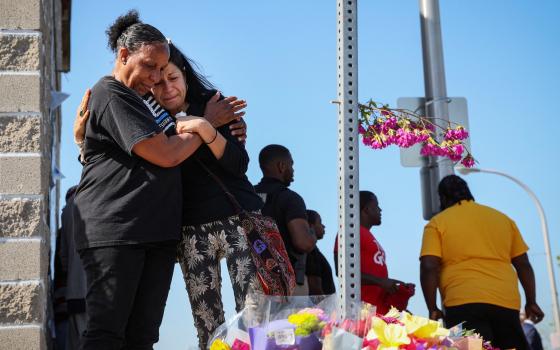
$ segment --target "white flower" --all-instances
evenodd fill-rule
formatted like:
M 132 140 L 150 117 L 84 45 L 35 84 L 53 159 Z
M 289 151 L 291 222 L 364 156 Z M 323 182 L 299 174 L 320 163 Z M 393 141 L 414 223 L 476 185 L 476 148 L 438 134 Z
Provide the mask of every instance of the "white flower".
M 201 296 L 208 290 L 208 285 L 207 278 L 204 272 L 198 275 L 193 273 L 189 277 L 187 281 L 188 287 L 188 291 L 190 295 L 193 300 L 197 300 Z
M 211 258 L 219 260 L 225 256 L 233 252 L 233 250 L 230 245 L 227 241 L 225 231 L 221 229 L 221 231 L 208 234 L 207 244 L 206 255 Z
M 237 285 L 243 286 L 245 279 L 249 272 L 249 267 L 252 262 L 250 257 L 246 256 L 240 258 L 236 260 L 236 269 L 235 282 L 239 284 Z
M 238 226 L 237 230 L 239 233 L 236 237 L 236 239 L 234 243 L 235 249 L 239 251 L 244 251 L 249 249 L 249 247 L 242 228 Z
M 214 289 L 218 291 L 219 292 L 220 291 L 221 283 L 221 273 L 219 265 L 215 266 L 209 266 L 210 278 L 211 279 L 210 284 L 210 289 Z
M 212 311 L 208 306 L 205 300 L 203 300 L 195 307 L 194 311 L 195 315 L 199 317 L 204 323 L 205 328 L 208 330 L 213 330 L 217 324 L 217 320 L 215 319 Z
M 188 267 L 191 270 L 196 267 L 199 263 L 203 261 L 203 256 L 196 247 L 197 241 L 195 235 L 190 237 L 185 237 L 182 243 L 183 247 L 182 258 L 185 260 Z

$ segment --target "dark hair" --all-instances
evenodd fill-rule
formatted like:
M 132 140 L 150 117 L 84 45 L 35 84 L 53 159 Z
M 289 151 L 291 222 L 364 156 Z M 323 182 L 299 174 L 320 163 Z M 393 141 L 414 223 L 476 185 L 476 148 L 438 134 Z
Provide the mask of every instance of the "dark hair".
M 194 68 L 198 68 L 197 64 L 181 52 L 173 43 L 169 43 L 170 54 L 170 58 L 169 62 L 172 63 L 182 71 L 185 78 L 185 81 L 188 87 L 185 99 L 191 104 L 205 104 L 212 96 L 216 91 L 213 85 L 201 74 Z
M 143 23 L 140 19 L 138 11 L 134 10 L 131 10 L 125 14 L 118 17 L 115 21 L 106 31 L 108 38 L 108 47 L 116 54 L 121 47 L 127 48 L 130 52 L 134 52 L 144 44 L 159 43 L 167 43 L 165 36 L 156 28 L 148 24 Z
M 438 193 L 440 197 L 441 209 L 443 210 L 463 200 L 470 200 L 474 201 L 474 197 L 473 197 L 467 184 L 463 179 L 456 175 L 448 175 L 441 180 L 438 186 Z
M 265 146 L 260 152 L 259 155 L 259 166 L 263 171 L 273 162 L 280 159 L 288 159 L 291 155 L 288 149 L 284 146 L 275 144 Z
M 307 211 L 306 209 L 308 223 L 311 224 L 315 224 L 319 218 L 319 214 L 317 211 L 308 209 Z
M 359 194 L 360 206 L 360 210 L 362 210 L 366 205 L 372 201 L 372 200 L 377 198 L 375 194 L 373 192 L 369 191 L 360 191 Z

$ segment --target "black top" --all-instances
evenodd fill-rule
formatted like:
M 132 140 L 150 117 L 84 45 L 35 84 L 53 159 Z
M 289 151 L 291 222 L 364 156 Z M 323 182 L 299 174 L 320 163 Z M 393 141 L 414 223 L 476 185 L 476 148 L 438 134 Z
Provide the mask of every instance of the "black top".
M 317 247 L 307 255 L 306 268 L 306 275 L 317 276 L 321 278 L 322 289 L 325 295 L 334 294 L 336 291 L 331 268 L 327 260 L 320 250 Z
M 294 255 L 295 250 L 292 241 L 287 225 L 290 221 L 298 218 L 307 220 L 307 216 L 305 202 L 301 196 L 287 187 L 284 183 L 276 179 L 264 177 L 259 184 L 255 185 L 255 189 L 265 200 L 265 205 L 262 210 L 262 214 L 273 218 L 277 224 L 283 239 L 292 264 L 294 264 L 298 257 Z
M 132 149 L 136 143 L 162 132 L 148 106 L 139 95 L 112 77 L 103 77 L 93 88 L 89 104 L 90 116 L 86 126 L 84 157 L 85 163 L 75 199 L 74 220 L 77 250 L 92 247 L 109 246 L 175 240 L 180 238 L 181 179 L 179 167 L 169 168 L 161 168 L 133 154 Z
M 150 93 L 142 97 L 153 115 L 155 121 L 163 132 L 168 136 L 177 135 L 176 128 L 176 123 L 175 118 L 170 115 L 167 110 L 166 110 L 156 101 L 154 96 Z
M 236 136 L 232 136 L 229 127 L 231 123 L 217 129 L 227 141 L 223 155 L 218 161 L 207 145 L 203 145 L 190 157 L 181 164 L 183 191 L 183 225 L 194 225 L 206 223 L 226 218 L 236 214 L 235 210 L 217 183 L 197 161 L 201 161 L 207 167 L 221 180 L 245 210 L 252 211 L 262 209 L 263 203 L 245 174 L 248 168 L 249 157 L 243 143 L 239 142 Z M 203 116 L 205 104 L 191 104 L 187 111 L 187 115 Z M 214 94 L 208 94 L 209 98 Z

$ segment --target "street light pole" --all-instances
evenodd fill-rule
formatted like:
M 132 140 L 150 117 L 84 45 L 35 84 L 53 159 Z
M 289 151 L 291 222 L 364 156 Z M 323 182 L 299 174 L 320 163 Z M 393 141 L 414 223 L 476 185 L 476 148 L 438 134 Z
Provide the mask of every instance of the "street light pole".
M 425 86 L 425 112 L 427 117 L 432 119 L 433 123 L 447 127 L 445 121 L 449 121 L 448 101 L 446 84 L 440 15 L 439 0 L 419 0 L 424 78 Z M 437 190 L 438 184 L 443 177 L 453 174 L 453 164 L 449 159 L 442 157 L 427 157 L 425 163 L 420 172 L 421 178 L 423 209 L 423 218 L 428 220 L 440 211 Z
M 547 222 L 544 210 L 539 200 L 533 191 L 529 187 L 519 180 L 508 174 L 496 170 L 473 168 L 457 168 L 458 172 L 463 175 L 467 175 L 471 173 L 486 173 L 498 175 L 508 178 L 523 188 L 529 195 L 535 204 L 539 215 L 543 237 L 547 262 L 551 293 L 553 314 L 555 325 L 555 336 L 560 338 L 560 315 L 556 285 L 554 274 L 554 267 L 551 252 Z

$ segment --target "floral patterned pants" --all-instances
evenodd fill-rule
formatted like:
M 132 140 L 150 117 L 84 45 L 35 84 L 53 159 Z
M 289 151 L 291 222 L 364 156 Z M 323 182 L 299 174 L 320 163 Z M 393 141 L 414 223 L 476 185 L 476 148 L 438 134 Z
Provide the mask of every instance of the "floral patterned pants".
M 260 285 L 256 276 L 256 271 L 246 239 L 238 216 L 233 216 L 226 219 L 199 225 L 183 227 L 182 240 L 179 246 L 178 259 L 182 269 L 185 282 L 198 335 L 200 349 L 205 349 L 212 334 L 218 326 L 225 322 L 221 289 L 221 273 L 220 260 L 226 258 L 227 265 L 234 293 L 237 312 L 243 309 L 247 295 L 251 292 L 260 290 Z

